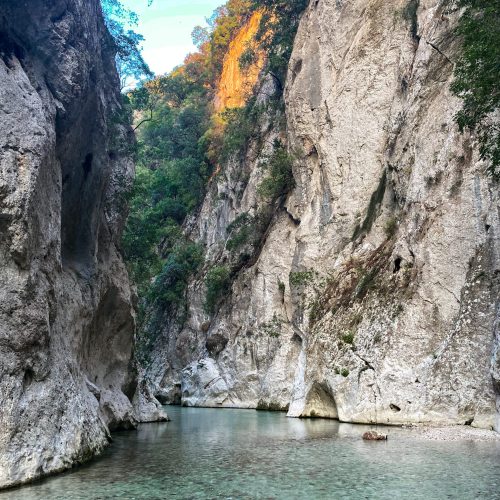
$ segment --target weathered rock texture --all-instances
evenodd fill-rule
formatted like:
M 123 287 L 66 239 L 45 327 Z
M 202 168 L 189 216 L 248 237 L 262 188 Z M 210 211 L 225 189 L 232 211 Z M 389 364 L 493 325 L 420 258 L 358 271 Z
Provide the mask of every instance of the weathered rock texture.
M 273 218 L 258 256 L 243 266 L 233 282 L 231 292 L 216 315 L 210 319 L 203 311 L 204 280 L 193 281 L 189 294 L 189 321 L 179 331 L 173 318 L 165 318 L 149 376 L 153 389 L 167 401 L 175 397 L 190 405 L 289 408 L 289 416 L 325 416 L 349 422 L 467 424 L 483 428 L 500 427 L 500 335 L 498 330 L 500 263 L 499 190 L 485 174 L 485 164 L 479 161 L 474 138 L 459 133 L 453 118 L 461 103 L 449 90 L 458 41 L 452 32 L 459 14 L 448 1 L 426 0 L 408 3 L 400 0 L 314 0 L 303 15 L 289 68 L 285 98 L 288 147 L 299 157 L 294 166 L 295 188 Z M 258 161 L 266 152 L 251 144 L 244 160 L 230 162 L 215 181 L 198 217 L 188 230 L 207 246 L 208 264 L 230 262 L 229 252 L 224 249 L 230 224 L 240 213 L 255 213 L 260 203 L 255 190 L 262 176 Z M 279 132 L 264 123 L 261 143 L 268 145 Z M 209 342 L 215 334 L 225 342 Z M 411 5 L 419 7 L 413 16 Z
M 214 104 L 217 111 L 221 111 L 227 108 L 240 107 L 244 104 L 246 99 L 253 91 L 265 62 L 265 52 L 259 49 L 255 50 L 255 59 L 246 67 L 240 68 L 240 57 L 249 49 L 253 47 L 257 47 L 254 40 L 259 28 L 262 16 L 262 12 L 255 12 L 237 34 L 231 44 L 225 58 L 225 62 L 218 86 L 218 90 Z
M 124 216 L 122 191 L 133 171 L 133 165 L 121 148 L 130 140 L 128 127 L 119 126 L 120 98 L 111 39 L 104 26 L 98 0 L 0 1 L 0 486 L 13 485 L 73 466 L 99 453 L 108 442 L 110 430 L 133 427 L 136 423 L 131 401 L 137 386 L 133 362 L 134 316 L 128 277 L 116 246 Z

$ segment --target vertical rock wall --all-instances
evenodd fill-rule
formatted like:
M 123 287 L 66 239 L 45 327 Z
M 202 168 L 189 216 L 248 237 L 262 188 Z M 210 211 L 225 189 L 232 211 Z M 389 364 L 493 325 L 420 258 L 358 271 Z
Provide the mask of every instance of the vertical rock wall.
M 107 443 L 110 430 L 133 427 L 136 423 L 131 403 L 136 387 L 133 348 L 135 322 L 127 274 L 117 247 L 125 212 L 122 195 L 134 168 L 125 150 L 132 131 L 120 124 L 121 104 L 112 41 L 104 25 L 99 0 L 0 1 L 0 486 L 13 485 L 70 467 L 100 452 Z
M 451 3 L 438 0 L 313 0 L 303 15 L 290 63 L 285 98 L 288 147 L 297 158 L 293 170 L 297 186 L 274 215 L 257 258 L 247 263 L 235 278 L 229 295 L 217 313 L 210 317 L 203 310 L 204 291 L 203 275 L 190 284 L 188 321 L 180 329 L 173 317 L 164 317 L 148 375 L 155 392 L 166 401 L 178 400 L 188 405 L 288 408 L 290 416 L 325 416 L 352 422 L 470 424 L 487 429 L 499 424 L 499 320 L 500 232 L 498 187 L 485 175 L 486 165 L 479 160 L 474 136 L 459 133 L 453 118 L 461 103 L 449 90 L 459 42 L 452 33 L 459 14 Z M 246 156 L 228 163 L 211 186 L 201 212 L 187 230 L 207 247 L 207 268 L 232 259 L 225 246 L 230 223 L 243 213 L 255 214 L 260 205 L 257 189 L 263 174 L 258 165 L 281 130 L 263 116 L 261 140 L 249 145 Z M 263 88 L 273 84 L 264 79 Z
M 395 423 L 417 422 L 466 423 L 483 427 L 495 426 L 494 354 L 498 312 L 500 254 L 499 190 L 485 174 L 485 165 L 479 162 L 473 137 L 459 134 L 453 118 L 461 104 L 449 91 L 458 41 L 452 31 L 459 15 L 450 2 L 423 0 L 419 2 L 386 1 L 314 2 L 304 17 L 290 66 L 292 73 L 287 91 L 288 121 L 291 143 L 306 153 L 305 165 L 296 171 L 298 186 L 288 205 L 301 222 L 296 239 L 304 249 L 303 265 L 314 269 L 327 280 L 313 293 L 308 322 L 304 322 L 305 338 L 303 369 L 296 374 L 290 415 L 306 415 L 315 410 L 314 384 L 322 384 L 335 401 L 339 418 L 344 421 Z

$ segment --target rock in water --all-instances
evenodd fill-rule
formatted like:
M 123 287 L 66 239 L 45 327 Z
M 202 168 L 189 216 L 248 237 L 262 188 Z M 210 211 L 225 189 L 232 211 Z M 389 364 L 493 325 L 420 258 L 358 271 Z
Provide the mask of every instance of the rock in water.
M 131 402 L 137 386 L 133 368 L 133 343 L 135 322 L 128 276 L 117 247 L 125 211 L 121 194 L 133 172 L 132 160 L 122 153 L 132 131 L 116 122 L 122 108 L 111 37 L 105 28 L 98 0 L 34 0 L 27 2 L 0 0 L 0 486 L 14 485 L 70 467 L 99 453 L 108 443 L 109 431 L 137 425 Z
M 387 434 L 380 433 L 376 431 L 373 430 L 365 432 L 362 436 L 363 440 L 374 441 L 380 441 L 387 440 L 388 437 Z

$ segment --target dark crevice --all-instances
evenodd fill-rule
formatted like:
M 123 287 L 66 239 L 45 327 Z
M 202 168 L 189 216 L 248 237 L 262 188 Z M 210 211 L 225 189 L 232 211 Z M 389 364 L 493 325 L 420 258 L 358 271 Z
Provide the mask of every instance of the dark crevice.
M 285 208 L 286 212 L 291 221 L 293 222 L 295 226 L 299 226 L 301 224 L 301 220 L 297 218 L 296 218 Z
M 23 379 L 23 387 L 22 389 L 24 393 L 30 385 L 31 385 L 34 379 L 34 373 L 32 369 L 28 367 L 25 371 Z
M 24 60 L 26 56 L 25 49 L 21 45 L 17 43 L 10 37 L 8 33 L 4 31 L 0 31 L 0 56 L 6 65 L 10 68 L 11 66 L 11 61 L 12 57 L 16 57 L 20 61 Z
M 83 163 L 82 166 L 84 173 L 84 179 L 85 181 L 90 173 L 91 173 L 92 169 L 93 155 L 94 154 L 91 153 L 87 154 Z
M 292 84 L 294 83 L 296 78 L 300 72 L 301 72 L 303 63 L 301 59 L 299 59 L 294 65 L 293 69 L 292 70 Z
M 400 271 L 401 269 L 402 258 L 398 256 L 395 260 L 394 262 L 394 266 L 393 273 L 396 273 Z
M 387 183 L 387 172 L 385 169 L 375 192 L 372 194 L 365 218 L 361 226 L 359 224 L 355 229 L 352 238 L 353 241 L 357 239 L 361 235 L 369 233 L 375 220 L 377 218 L 379 209 L 385 194 Z
M 451 64 L 453 64 L 453 63 L 448 56 L 441 51 L 436 45 L 429 41 L 425 40 L 425 42 L 429 45 L 441 55 Z

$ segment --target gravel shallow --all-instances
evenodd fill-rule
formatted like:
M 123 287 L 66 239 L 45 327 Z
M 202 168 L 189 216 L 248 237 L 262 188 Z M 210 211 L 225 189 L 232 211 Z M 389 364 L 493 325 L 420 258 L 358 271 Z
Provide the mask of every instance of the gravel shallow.
M 432 427 L 420 427 L 416 426 L 408 429 L 413 433 L 415 433 L 415 437 L 424 439 L 440 441 L 460 441 L 464 440 L 483 441 L 500 441 L 500 433 L 490 430 L 474 428 L 469 426 Z

